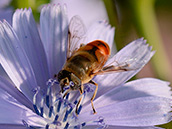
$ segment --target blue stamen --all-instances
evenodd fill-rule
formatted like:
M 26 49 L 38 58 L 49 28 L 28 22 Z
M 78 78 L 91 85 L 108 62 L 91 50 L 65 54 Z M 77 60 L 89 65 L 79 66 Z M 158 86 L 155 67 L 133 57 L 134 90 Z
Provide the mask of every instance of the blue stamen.
M 69 96 L 69 92 L 66 96 L 66 100 L 68 100 Z
M 41 106 L 40 111 L 41 111 L 40 116 L 44 117 L 43 116 L 43 114 L 44 108 L 42 107 Z
M 59 115 L 56 115 L 53 123 L 54 125 L 61 126 L 61 122 L 59 120 L 58 122 Z
M 69 123 L 66 123 L 65 127 L 64 128 L 64 129 L 68 129 L 69 125 Z
M 54 121 L 57 121 L 59 117 L 58 113 L 55 117 Z
M 100 119 L 96 121 L 92 121 L 95 122 L 101 125 L 102 126 L 95 129 L 102 129 L 108 126 L 104 123 L 104 118 L 100 116 L 99 118 Z
M 82 127 L 86 125 L 86 122 L 85 122 L 81 124 L 82 126 Z
M 45 128 L 45 129 L 49 129 L 49 124 L 47 124 Z
M 80 114 L 82 107 L 82 105 L 80 105 L 78 110 L 77 113 L 78 114 Z
M 63 121 L 63 122 L 67 122 L 66 121 L 68 117 L 69 113 L 70 112 L 66 111 Z
M 80 126 L 74 126 L 74 129 L 80 129 Z
M 28 128 L 29 126 L 25 120 L 22 120 L 24 126 Z
M 38 94 L 40 90 L 39 86 L 35 91 L 35 93 L 33 97 L 33 107 L 36 113 L 42 117 L 46 117 L 44 118 L 49 120 L 47 120 L 47 124 L 43 127 L 46 129 L 50 129 L 52 125 L 52 127 L 67 129 L 70 128 L 79 129 L 88 124 L 86 122 L 80 123 L 77 122 L 78 119 L 76 114 L 80 114 L 82 107 L 83 101 L 85 97 L 86 92 L 84 89 L 84 93 L 82 95 L 78 96 L 76 100 L 71 102 L 70 99 L 70 95 L 69 90 L 66 90 L 62 93 L 56 94 L 54 95 L 51 93 L 52 91 L 51 87 L 55 85 L 53 84 L 59 84 L 56 80 L 50 79 L 47 82 L 47 91 L 42 96 L 41 103 L 39 100 L 39 107 L 37 103 L 36 104 Z M 24 121 L 23 120 L 24 125 L 30 129 L 31 128 L 32 128 L 34 129 L 38 127 L 30 126 Z M 103 121 L 101 118 L 96 121 L 90 121 L 93 122 L 99 123 L 102 125 Z M 75 126 L 71 126 L 74 125 L 70 123 L 74 123 Z M 67 87 L 66 89 L 70 88 L 71 87 Z M 77 107 L 77 113 L 75 112 L 76 110 Z M 48 113 L 47 110 L 47 106 L 48 108 Z M 65 98 L 64 96 L 65 94 Z
M 65 91 L 71 88 L 70 87 L 70 86 L 67 86 L 62 89 Z
M 53 116 L 52 115 L 53 110 L 53 106 L 51 106 L 49 112 L 49 117 Z
M 73 109 L 71 106 L 68 112 L 68 113 L 72 113 L 71 112 Z
M 103 123 L 104 122 L 104 118 L 100 116 L 98 121 L 99 123 Z
M 22 120 L 24 126 L 28 129 L 36 129 L 36 127 L 30 126 L 28 124 L 25 120 Z
M 60 99 L 57 107 L 57 112 L 59 112 L 61 107 L 62 101 Z
M 50 79 L 49 79 L 47 83 L 48 89 L 47 87 L 46 99 L 46 103 L 47 107 L 50 107 L 50 94 L 51 86 L 53 86 L 55 81 L 56 80 Z
M 36 105 L 36 97 L 40 89 L 40 87 L 38 87 L 34 89 L 35 95 L 34 93 L 33 100 L 33 104 Z
M 74 102 L 75 106 L 78 102 L 76 99 Z
M 36 114 L 40 115 L 39 111 L 36 105 L 34 104 L 33 103 L 33 107 L 36 113 Z
M 48 108 L 50 106 L 49 101 L 49 95 L 46 95 L 46 104 Z

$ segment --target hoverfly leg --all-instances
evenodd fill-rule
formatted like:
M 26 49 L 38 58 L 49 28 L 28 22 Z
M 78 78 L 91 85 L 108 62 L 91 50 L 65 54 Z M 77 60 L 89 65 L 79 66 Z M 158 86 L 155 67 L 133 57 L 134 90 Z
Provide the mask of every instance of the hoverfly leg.
M 96 111 L 93 104 L 93 101 L 97 93 L 98 88 L 98 84 L 96 83 L 92 80 L 90 80 L 89 83 L 93 84 L 97 87 L 96 88 L 93 95 L 91 99 L 91 103 L 93 111 L 93 114 L 96 114 Z
M 80 48 L 86 45 L 82 43 L 80 44 Z
M 70 89 L 68 89 L 63 96 L 64 99 L 65 97 L 70 91 Z M 63 93 L 63 92 L 62 91 L 62 93 Z
M 76 106 L 76 111 L 75 112 L 78 116 L 78 111 L 80 103 L 81 103 L 82 97 L 82 95 L 81 97 L 78 102 Z M 80 95 L 81 95 L 83 94 L 84 88 L 82 84 L 80 88 L 79 87 Z

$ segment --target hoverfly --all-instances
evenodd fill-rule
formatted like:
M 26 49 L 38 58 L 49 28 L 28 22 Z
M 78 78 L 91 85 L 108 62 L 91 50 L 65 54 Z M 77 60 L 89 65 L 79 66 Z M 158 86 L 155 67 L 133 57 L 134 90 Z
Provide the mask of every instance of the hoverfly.
M 61 92 L 64 92 L 64 88 L 67 86 L 71 86 L 70 87 L 64 96 L 67 95 L 68 92 L 72 90 L 79 90 L 80 94 L 82 94 L 84 90 L 84 84 L 89 83 L 90 83 L 96 86 L 96 88 L 93 95 L 91 99 L 91 103 L 94 114 L 96 113 L 96 111 L 93 104 L 93 101 L 96 95 L 98 88 L 98 84 L 92 80 L 94 76 L 101 74 L 109 73 L 114 72 L 128 71 L 129 66 L 128 62 L 121 65 L 105 65 L 110 55 L 110 50 L 109 45 L 105 42 L 101 40 L 95 40 L 85 45 L 81 44 L 81 41 L 85 33 L 85 29 L 83 24 L 81 20 L 78 16 L 74 16 L 71 20 L 69 26 L 69 38 L 68 43 L 67 58 L 65 63 L 62 69 L 57 75 L 57 79 L 59 82 L 61 88 Z M 77 105 L 76 110 L 76 115 L 80 103 L 81 99 L 80 99 Z M 72 85 L 69 83 L 72 82 Z

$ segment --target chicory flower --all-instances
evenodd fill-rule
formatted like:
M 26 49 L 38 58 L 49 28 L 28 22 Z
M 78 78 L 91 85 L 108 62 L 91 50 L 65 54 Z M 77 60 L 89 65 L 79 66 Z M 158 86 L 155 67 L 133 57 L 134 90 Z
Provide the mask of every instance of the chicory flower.
M 60 71 L 65 61 L 67 48 L 68 36 L 68 23 L 67 8 L 59 5 L 49 5 L 44 7 L 41 12 L 40 23 L 40 35 L 33 17 L 31 9 L 24 9 L 16 10 L 13 16 L 13 22 L 11 27 L 6 21 L 0 22 L 0 63 L 8 75 L 11 80 L 11 83 L 0 76 L 0 128 L 60 128 L 64 129 L 73 128 L 98 128 L 135 129 L 137 128 L 146 129 L 158 128 L 153 126 L 156 125 L 163 124 L 171 121 L 171 93 L 169 83 L 156 79 L 150 78 L 140 79 L 126 83 L 134 75 L 150 60 L 154 53 L 144 39 L 137 39 L 125 47 L 108 61 L 116 60 L 120 63 L 126 60 L 130 62 L 131 67 L 136 69 L 129 71 L 104 75 L 95 76 L 94 81 L 98 83 L 99 87 L 94 103 L 97 113 L 93 115 L 90 103 L 90 97 L 94 91 L 94 87 L 89 85 L 85 85 L 84 94 L 80 95 L 77 91 L 69 94 L 64 99 L 59 92 L 59 83 L 54 79 L 50 79 L 59 71 Z M 86 43 L 97 39 L 105 40 L 111 48 L 113 43 L 114 29 L 109 26 L 105 21 L 96 23 L 88 29 Z M 76 104 L 82 95 L 83 99 L 80 105 L 78 115 L 75 114 Z

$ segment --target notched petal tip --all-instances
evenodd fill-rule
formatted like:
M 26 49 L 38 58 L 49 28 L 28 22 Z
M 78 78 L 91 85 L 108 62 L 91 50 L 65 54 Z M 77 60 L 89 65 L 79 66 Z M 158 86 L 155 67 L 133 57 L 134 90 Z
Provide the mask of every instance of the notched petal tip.
M 29 12 L 27 11 L 32 12 L 32 10 L 29 6 L 29 8 L 26 8 L 16 9 L 15 12 L 16 13 Z
M 67 15 L 67 10 L 65 5 L 57 4 L 46 4 L 48 5 L 44 5 L 41 10 L 41 14 L 47 14 L 51 12 L 51 11 L 55 12 L 51 14 L 57 15 L 58 13 L 62 13 L 63 15 Z

